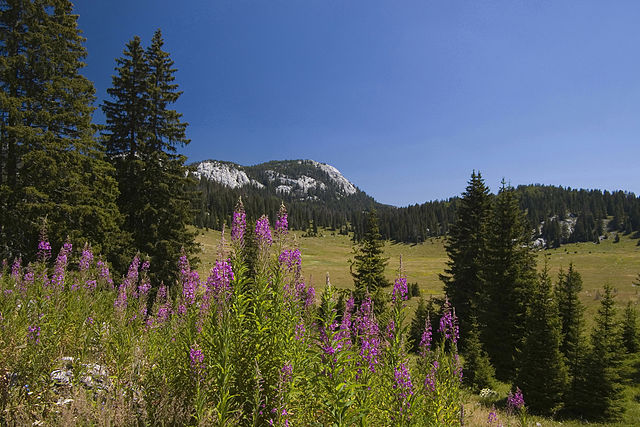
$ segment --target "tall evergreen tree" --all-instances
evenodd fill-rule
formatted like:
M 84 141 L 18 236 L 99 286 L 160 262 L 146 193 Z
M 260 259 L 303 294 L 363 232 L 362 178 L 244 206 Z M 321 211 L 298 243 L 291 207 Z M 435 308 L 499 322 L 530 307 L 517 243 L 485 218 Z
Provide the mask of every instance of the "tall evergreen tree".
M 120 246 L 127 238 L 120 231 L 121 216 L 116 205 L 117 185 L 111 175 L 112 170 L 94 136 L 95 130 L 91 122 L 95 89 L 92 83 L 80 74 L 86 53 L 77 23 L 77 16 L 72 13 L 72 2 L 64 0 L 35 1 L 10 0 L 0 3 L 0 256 L 33 255 L 37 249 L 38 234 L 45 216 L 49 227 L 48 236 L 54 246 L 61 245 L 68 236 L 80 246 L 87 240 L 113 261 L 122 252 Z
M 358 303 L 362 300 L 367 293 L 376 296 L 375 302 L 379 303 L 383 301 L 379 289 L 390 285 L 389 281 L 385 278 L 384 273 L 388 260 L 384 255 L 384 242 L 381 237 L 379 230 L 376 210 L 371 210 L 368 215 L 367 223 L 367 227 L 363 237 L 360 242 L 355 245 L 353 249 L 353 259 L 351 262 L 351 273 L 354 281 L 355 291 L 355 298 Z M 378 310 L 382 308 L 378 304 L 373 306 Z
M 502 186 L 495 200 L 488 229 L 488 236 L 482 274 L 485 289 L 481 315 L 485 325 L 482 336 L 486 349 L 495 368 L 497 378 L 503 380 L 512 380 L 516 373 L 516 358 L 522 347 L 522 341 L 525 334 L 525 321 L 527 309 L 536 280 L 536 267 L 535 258 L 531 250 L 531 233 L 528 228 L 526 219 L 520 209 L 514 189 L 506 185 L 503 180 Z
M 612 288 L 606 284 L 600 305 L 595 320 L 595 324 L 591 334 L 591 350 L 587 356 L 583 371 L 580 376 L 577 397 L 579 413 L 586 418 L 597 420 L 618 420 L 626 408 L 621 403 L 623 398 L 621 381 L 619 370 L 621 360 L 622 348 L 619 325 L 616 319 L 616 311 Z
M 168 108 L 179 99 L 180 93 L 173 82 L 175 69 L 168 53 L 162 50 L 163 40 L 159 30 L 155 33 L 150 47 L 145 52 L 139 38 L 135 37 L 127 45 L 122 58 L 117 59 L 116 75 L 112 79 L 113 87 L 107 90 L 113 101 L 105 101 L 103 108 L 107 121 L 105 143 L 116 170 L 121 193 L 118 203 L 126 217 L 126 229 L 131 233 L 135 247 L 150 256 L 156 280 L 172 282 L 175 277 L 176 264 L 183 247 L 189 255 L 196 251 L 195 235 L 186 228 L 192 219 L 193 188 L 195 184 L 187 175 L 184 156 L 177 154 L 177 147 L 189 144 L 185 132 L 187 124 L 181 121 L 181 114 Z
M 449 259 L 445 271 L 440 277 L 444 284 L 445 292 L 451 304 L 455 307 L 463 337 L 470 328 L 472 315 L 476 315 L 482 288 L 482 282 L 481 275 L 486 243 L 487 220 L 490 212 L 490 199 L 489 190 L 485 185 L 480 172 L 473 171 L 471 178 L 461 199 L 458 210 L 457 220 L 450 230 L 445 247 Z M 464 338 L 460 344 L 464 349 Z
M 546 415 L 555 413 L 561 407 L 564 393 L 568 383 L 568 374 L 564 361 L 564 357 L 560 350 L 561 338 L 561 324 L 558 312 L 557 301 L 554 300 L 551 280 L 548 274 L 548 267 L 545 259 L 545 267 L 539 278 L 531 303 L 528 308 L 525 324 L 526 335 L 519 359 L 519 368 L 516 382 L 527 398 L 527 404 L 532 412 Z
M 575 383 L 574 379 L 579 375 L 584 346 L 582 342 L 583 318 L 584 307 L 579 299 L 579 293 L 582 289 L 582 280 L 581 276 L 574 268 L 571 262 L 567 274 L 562 271 L 559 274 L 558 282 L 555 288 L 555 296 L 558 306 L 561 325 L 561 335 L 562 339 L 560 347 L 561 352 L 566 358 L 570 381 L 569 396 L 575 387 Z

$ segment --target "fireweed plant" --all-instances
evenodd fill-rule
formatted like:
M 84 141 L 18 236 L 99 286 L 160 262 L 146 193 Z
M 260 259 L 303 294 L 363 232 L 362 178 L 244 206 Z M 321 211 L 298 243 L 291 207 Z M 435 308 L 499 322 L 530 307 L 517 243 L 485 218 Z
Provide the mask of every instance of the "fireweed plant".
M 394 285 L 389 308 L 374 311 L 372 296 L 366 296 L 358 307 L 350 294 L 340 303 L 342 293 L 329 283 L 317 302 L 315 289 L 302 278 L 302 255 L 289 234 L 286 208 L 282 206 L 272 229 L 266 215 L 249 225 L 240 200 L 232 219 L 230 244 L 221 243 L 217 259 L 207 277 L 200 277 L 183 254 L 175 263 L 179 272 L 177 284 L 151 283 L 149 271 L 154 268 L 142 254 L 135 255 L 125 276 L 118 281 L 111 277 L 107 263 L 87 245 L 75 249 L 67 242 L 54 257 L 44 232 L 36 261 L 17 259 L 3 262 L 0 275 L 0 424 L 61 423 L 70 412 L 84 423 L 225 425 L 280 426 L 309 425 L 455 425 L 461 422 L 460 384 L 462 372 L 457 353 L 458 328 L 454 312 L 447 302 L 439 326 L 426 323 L 418 357 L 406 354 L 406 320 L 407 280 L 401 268 Z M 432 326 L 444 339 L 432 343 Z

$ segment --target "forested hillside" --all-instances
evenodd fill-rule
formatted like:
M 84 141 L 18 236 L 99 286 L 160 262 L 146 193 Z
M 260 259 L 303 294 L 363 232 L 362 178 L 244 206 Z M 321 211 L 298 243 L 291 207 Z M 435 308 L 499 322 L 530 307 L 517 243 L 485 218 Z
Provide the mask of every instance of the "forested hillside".
M 246 200 L 245 207 L 249 218 L 255 219 L 263 212 L 275 212 L 280 203 L 285 202 L 289 208 L 291 228 L 312 233 L 319 227 L 328 228 L 344 234 L 352 232 L 357 240 L 363 235 L 367 211 L 373 208 L 377 209 L 382 237 L 396 242 L 419 243 L 428 238 L 447 234 L 450 226 L 456 219 L 459 202 L 457 197 L 401 207 L 397 207 L 381 204 L 339 175 L 340 181 L 334 180 L 323 170 L 315 166 L 318 162 L 297 160 L 299 161 L 275 161 L 246 167 L 224 162 L 215 162 L 225 166 L 225 175 L 200 173 L 196 174 L 200 179 L 198 188 L 203 193 L 194 222 L 199 227 L 221 229 L 223 223 L 229 225 L 236 200 L 241 196 Z M 517 186 L 516 191 L 520 206 L 526 213 L 533 236 L 541 246 L 556 247 L 563 243 L 573 242 L 596 241 L 608 231 L 628 233 L 640 230 L 640 202 L 635 194 L 622 191 L 585 190 L 535 184 Z M 353 186 L 354 192 L 348 193 L 340 184 Z

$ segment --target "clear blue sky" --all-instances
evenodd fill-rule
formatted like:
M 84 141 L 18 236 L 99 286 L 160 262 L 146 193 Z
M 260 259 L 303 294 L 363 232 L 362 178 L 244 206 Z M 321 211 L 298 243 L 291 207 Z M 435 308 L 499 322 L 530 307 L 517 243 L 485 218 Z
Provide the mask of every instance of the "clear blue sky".
M 184 93 L 176 107 L 190 124 L 188 134 L 192 141 L 184 151 L 191 161 L 213 158 L 248 165 L 276 159 L 309 158 L 334 165 L 356 185 L 383 203 L 406 205 L 461 194 L 473 169 L 480 170 L 493 191 L 503 177 L 516 184 L 539 183 L 578 187 L 640 191 L 640 1 L 562 1 L 540 0 L 479 1 L 271 0 L 257 1 L 79 0 L 75 2 L 89 54 L 84 74 L 95 83 L 99 101 L 105 98 L 115 63 L 128 40 L 139 34 L 146 46 L 156 28 L 162 28 L 167 48 L 177 65 L 177 82 Z M 97 111 L 96 122 L 104 121 Z

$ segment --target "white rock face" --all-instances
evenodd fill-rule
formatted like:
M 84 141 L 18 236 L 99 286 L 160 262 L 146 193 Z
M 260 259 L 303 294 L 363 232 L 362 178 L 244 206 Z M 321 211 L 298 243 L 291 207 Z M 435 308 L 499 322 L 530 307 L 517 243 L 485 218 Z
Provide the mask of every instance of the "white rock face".
M 329 176 L 347 195 L 351 195 L 356 193 L 356 189 L 354 185 L 341 174 L 339 170 L 332 166 L 324 163 L 320 163 L 309 159 L 309 162 L 329 175 Z
M 276 188 L 276 192 L 282 192 L 291 193 L 292 190 L 298 192 L 306 194 L 311 190 L 319 189 L 322 190 L 326 190 L 327 186 L 322 182 L 310 177 L 303 175 L 298 178 L 292 178 L 288 176 L 272 170 L 267 170 L 266 173 L 270 181 L 282 184 Z
M 194 174 L 199 178 L 205 178 L 219 183 L 233 189 L 239 188 L 248 185 L 252 185 L 258 188 L 264 188 L 263 184 L 249 177 L 246 172 L 231 164 L 210 160 L 199 163 Z M 305 175 L 294 177 L 272 170 L 266 170 L 267 179 L 276 186 L 276 192 L 282 194 L 290 194 L 304 197 L 317 190 L 324 191 L 328 189 L 327 183 Z M 356 194 L 356 187 L 349 181 L 333 166 L 311 160 L 298 160 L 298 164 L 307 164 L 317 168 L 326 173 L 331 181 L 346 195 Z
M 253 185 L 259 188 L 265 187 L 260 183 L 254 180 L 250 180 L 246 173 L 243 171 L 235 168 L 231 165 L 214 161 L 205 161 L 198 164 L 195 174 L 198 178 L 203 177 L 234 189 L 248 185 Z

